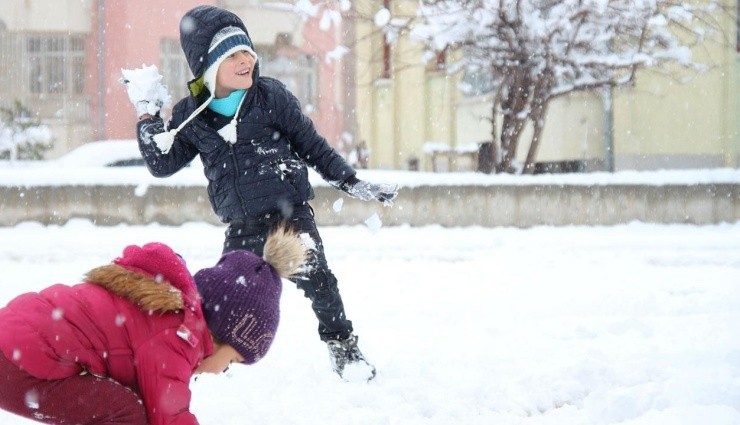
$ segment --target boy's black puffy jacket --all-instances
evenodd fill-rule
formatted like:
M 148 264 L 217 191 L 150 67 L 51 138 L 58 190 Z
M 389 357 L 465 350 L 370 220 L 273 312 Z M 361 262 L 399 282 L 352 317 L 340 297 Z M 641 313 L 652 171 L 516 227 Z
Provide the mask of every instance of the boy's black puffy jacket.
M 150 171 L 154 176 L 165 177 L 173 174 L 187 165 L 196 155 L 200 155 L 208 182 L 208 195 L 214 211 L 223 222 L 259 216 L 310 200 L 314 195 L 308 180 L 307 164 L 311 166 L 327 181 L 337 185 L 356 173 L 315 129 L 313 123 L 302 113 L 298 100 L 278 80 L 259 76 L 259 67 L 255 66 L 253 73 L 254 82 L 238 113 L 237 142 L 233 145 L 225 141 L 216 131 L 231 119 L 207 110 L 201 113 L 178 132 L 173 145 L 167 154 L 161 153 L 152 140 L 152 136 L 165 130 L 163 120 L 158 116 L 138 122 L 137 133 L 140 149 Z M 210 6 L 199 6 L 188 12 L 181 23 L 181 45 L 196 80 L 204 71 L 202 58 L 206 56 L 210 40 L 217 31 L 227 25 L 238 26 L 248 33 L 241 19 L 226 10 Z M 176 128 L 192 114 L 203 99 L 191 95 L 181 100 L 174 106 L 169 128 Z
M 314 195 L 308 180 L 307 162 L 328 182 L 338 184 L 356 173 L 317 131 L 313 124 L 302 112 L 298 101 L 279 81 L 261 76 L 248 91 L 238 117 L 237 142 L 233 145 L 225 141 L 207 122 L 203 112 L 179 131 L 169 152 L 163 155 L 152 140 L 153 135 L 164 131 L 164 124 L 160 116 L 140 121 L 138 125 L 139 146 L 150 172 L 157 177 L 168 177 L 184 167 L 200 153 L 208 183 L 208 195 L 214 211 L 223 222 L 257 216 L 310 200 Z M 176 103 L 169 127 L 174 128 L 186 119 L 197 107 L 196 99 L 190 96 Z

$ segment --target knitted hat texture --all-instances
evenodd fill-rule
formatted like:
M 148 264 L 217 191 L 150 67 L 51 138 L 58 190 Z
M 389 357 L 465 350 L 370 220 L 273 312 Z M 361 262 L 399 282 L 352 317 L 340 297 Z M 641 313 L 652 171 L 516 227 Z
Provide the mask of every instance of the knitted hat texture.
M 201 270 L 194 275 L 195 282 L 202 299 L 204 314 L 210 330 L 221 343 L 228 344 L 238 351 L 244 359 L 244 363 L 251 364 L 264 357 L 272 343 L 279 323 L 279 304 L 282 287 L 281 278 L 275 269 L 263 259 L 251 252 L 239 250 L 224 254 L 215 266 Z
M 113 263 L 118 265 L 132 272 L 142 274 L 156 281 L 167 281 L 173 286 L 181 290 L 192 286 L 192 278 L 187 268 L 184 260 L 167 245 L 157 242 L 151 242 L 142 246 L 132 245 L 127 246 L 120 257 L 114 259 Z

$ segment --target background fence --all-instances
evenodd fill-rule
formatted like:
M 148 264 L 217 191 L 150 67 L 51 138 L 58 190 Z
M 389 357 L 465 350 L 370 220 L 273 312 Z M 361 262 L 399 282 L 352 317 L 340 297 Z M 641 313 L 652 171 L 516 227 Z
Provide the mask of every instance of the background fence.
M 541 225 L 610 225 L 632 222 L 709 224 L 740 221 L 740 183 L 707 183 L 703 184 L 669 184 L 657 186 L 624 184 L 591 186 L 554 184 L 477 186 L 473 185 L 447 186 L 421 186 L 402 188 L 393 208 L 385 207 L 378 202 L 363 202 L 352 199 L 327 186 L 315 187 L 316 198 L 312 203 L 318 225 L 352 225 L 362 223 L 376 215 L 383 225 L 404 225 L 419 226 L 437 224 L 444 226 L 500 226 L 527 227 Z M 45 224 L 62 224 L 73 218 L 88 219 L 100 225 L 160 223 L 169 226 L 194 221 L 219 223 L 209 204 L 204 186 L 149 186 L 143 190 L 134 185 L 76 185 L 66 186 L 0 187 L 0 226 L 11 226 L 24 221 L 33 221 Z

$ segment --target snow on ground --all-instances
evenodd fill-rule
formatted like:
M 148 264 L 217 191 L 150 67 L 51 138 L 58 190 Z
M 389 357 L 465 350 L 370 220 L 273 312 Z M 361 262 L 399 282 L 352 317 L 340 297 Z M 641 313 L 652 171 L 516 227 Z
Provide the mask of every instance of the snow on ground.
M 93 184 L 104 185 L 134 185 L 145 187 L 152 185 L 175 186 L 205 186 L 207 182 L 203 174 L 202 162 L 197 157 L 190 166 L 167 178 L 157 178 L 150 175 L 142 166 L 120 167 L 107 167 L 103 164 L 129 159 L 141 159 L 136 142 L 132 140 L 110 140 L 102 142 L 87 143 L 61 158 L 49 161 L 0 161 L 0 186 L 56 186 Z M 598 185 L 648 185 L 652 186 L 698 184 L 740 184 L 740 168 L 716 168 L 711 169 L 673 169 L 642 171 L 626 170 L 613 173 L 603 172 L 527 175 L 517 175 L 503 174 L 491 175 L 473 172 L 421 172 L 390 170 L 358 170 L 358 178 L 380 183 L 395 183 L 403 187 L 416 187 L 426 185 L 444 186 L 477 185 L 487 186 L 498 185 L 538 185 L 546 184 L 583 186 Z M 328 185 L 313 169 L 309 169 L 311 185 L 324 186 Z
M 315 334 L 316 323 L 306 299 L 289 284 L 285 286 L 280 330 L 268 357 L 254 366 L 233 366 L 226 375 L 201 376 L 193 385 L 193 410 L 203 424 L 368 424 L 563 425 L 596 424 L 651 425 L 680 424 L 740 425 L 740 223 L 709 226 L 631 224 L 613 227 L 503 228 L 382 227 L 375 232 L 363 226 L 322 228 L 330 265 L 338 276 L 347 309 L 366 355 L 376 364 L 380 375 L 370 383 L 344 383 L 330 372 L 327 351 Z M 116 257 L 126 244 L 160 240 L 168 243 L 184 256 L 193 271 L 214 264 L 222 243 L 222 227 L 196 222 L 173 228 L 159 225 L 99 227 L 85 221 L 74 221 L 62 226 L 45 227 L 31 222 L 0 230 L 0 268 L 3 272 L 0 299 L 2 305 L 17 294 L 57 282 L 76 283 L 83 273 Z M 0 412 L 0 423 L 11 425 L 31 423 Z

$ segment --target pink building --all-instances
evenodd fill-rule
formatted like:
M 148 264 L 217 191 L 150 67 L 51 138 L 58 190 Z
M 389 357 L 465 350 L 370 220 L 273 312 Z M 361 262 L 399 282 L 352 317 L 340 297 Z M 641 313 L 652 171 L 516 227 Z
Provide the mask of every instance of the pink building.
M 166 80 L 174 99 L 183 96 L 185 92 L 184 87 L 190 75 L 183 75 L 184 56 L 179 65 L 176 59 L 177 53 L 182 54 L 179 50 L 179 23 L 182 16 L 191 8 L 200 4 L 215 4 L 214 0 L 210 2 L 199 0 L 182 0 L 175 2 L 163 0 L 107 0 L 102 10 L 96 10 L 92 17 L 94 22 L 99 22 L 99 13 L 103 13 L 103 26 L 102 45 L 99 28 L 95 25 L 90 44 L 102 47 L 102 72 L 93 75 L 85 89 L 92 99 L 93 121 L 102 124 L 95 128 L 93 139 L 120 139 L 135 138 L 135 130 L 136 117 L 125 91 L 119 80 L 121 76 L 121 68 L 135 68 L 145 64 L 156 64 Z M 90 62 L 96 62 L 100 49 L 88 49 Z M 104 79 L 100 85 L 99 75 Z
M 333 27 L 326 30 L 320 28 L 318 19 L 313 19 L 307 22 L 303 30 L 304 42 L 301 48 L 302 52 L 317 59 L 317 75 L 318 97 L 315 111 L 310 115 L 321 133 L 336 147 L 342 149 L 350 147 L 344 146 L 345 138 L 342 133 L 353 131 L 353 107 L 350 95 L 354 88 L 354 78 L 345 66 L 346 62 L 332 54 L 342 45 L 343 39 L 342 28 Z
M 318 19 L 304 21 L 292 11 L 264 8 L 261 3 L 250 0 L 182 0 L 175 2 L 168 0 L 59 0 L 52 5 L 44 0 L 10 0 L 10 4 L 0 10 L 0 53 L 10 69 L 0 75 L 0 107 L 20 99 L 46 124 L 52 126 L 56 139 L 55 148 L 49 156 L 54 157 L 90 140 L 134 139 L 135 113 L 120 82 L 121 68 L 135 68 L 145 64 L 156 64 L 175 101 L 187 95 L 186 83 L 192 78 L 179 44 L 179 21 L 186 11 L 199 4 L 210 4 L 228 8 L 244 19 L 261 60 L 261 74 L 280 79 L 294 92 L 322 135 L 335 146 L 341 143 L 345 127 L 344 111 L 349 85 L 345 86 L 338 61 L 325 61 L 327 52 L 333 51 L 339 43 L 337 30 L 325 31 L 318 28 Z M 37 44 L 45 48 L 29 50 Z M 53 46 L 66 46 L 61 51 Z

